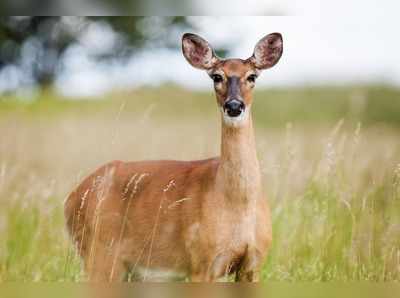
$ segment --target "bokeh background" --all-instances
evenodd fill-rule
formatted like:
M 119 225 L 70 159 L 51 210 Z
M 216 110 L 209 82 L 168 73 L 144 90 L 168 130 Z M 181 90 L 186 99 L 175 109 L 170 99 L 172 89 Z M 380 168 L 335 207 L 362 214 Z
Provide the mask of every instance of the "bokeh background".
M 372 1 L 362 1 L 362 11 L 355 17 L 351 14 L 360 6 L 342 1 L 322 6 L 315 1 L 302 5 L 289 5 L 289 1 L 254 2 L 255 6 L 244 7 L 233 0 L 228 12 L 240 11 L 255 14 L 292 15 L 265 17 L 0 17 L 0 281 L 85 281 L 79 260 L 64 229 L 63 200 L 83 177 L 108 160 L 177 159 L 201 159 L 219 154 L 220 120 L 212 89 L 212 82 L 205 73 L 192 68 L 180 53 L 181 35 L 188 31 L 200 34 L 210 42 L 221 57 L 249 58 L 257 41 L 266 34 L 277 31 L 284 36 L 284 53 L 280 62 L 258 78 L 253 109 L 259 157 L 273 217 L 274 243 L 262 275 L 264 281 L 400 281 L 400 57 L 400 43 L 396 38 L 395 1 L 379 7 Z M 197 10 L 220 11 L 224 9 L 211 1 L 193 2 Z M 133 6 L 107 6 L 105 1 L 104 12 L 130 11 Z
M 72 98 L 78 96 L 97 96 L 116 89 L 130 89 L 142 86 L 157 86 L 170 82 L 186 88 L 209 89 L 209 78 L 202 73 L 190 71 L 180 52 L 180 38 L 185 31 L 193 31 L 202 35 L 211 42 L 221 56 L 248 58 L 252 54 L 255 43 L 268 32 L 280 31 L 285 37 L 285 55 L 279 66 L 279 70 L 273 69 L 265 73 L 258 82 L 259 88 L 313 85 L 380 84 L 400 86 L 400 46 L 396 39 L 397 27 L 393 18 L 389 15 L 383 20 L 373 8 L 374 18 L 369 14 L 356 18 L 350 16 L 270 17 L 140 17 L 21 17 L 1 19 L 0 38 L 0 93 L 11 92 L 28 93 L 33 96 L 39 87 L 52 84 L 58 93 Z

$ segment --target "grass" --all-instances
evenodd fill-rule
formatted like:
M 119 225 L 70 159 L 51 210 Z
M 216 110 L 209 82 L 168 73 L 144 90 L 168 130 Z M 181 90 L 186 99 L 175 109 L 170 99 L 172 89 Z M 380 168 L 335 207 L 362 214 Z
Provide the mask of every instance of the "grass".
M 282 89 L 269 89 L 256 92 L 254 113 L 259 124 L 265 126 L 281 127 L 288 122 L 303 124 L 328 123 L 333 124 L 342 118 L 348 123 L 355 124 L 360 121 L 364 125 L 372 125 L 381 123 L 393 126 L 400 126 L 400 117 L 398 112 L 400 108 L 400 90 L 382 85 L 374 86 L 317 87 Z M 48 117 L 57 117 L 61 114 L 99 114 L 114 115 L 111 111 L 118 110 L 121 104 L 125 105 L 124 112 L 145 112 L 151 110 L 152 116 L 167 119 L 176 114 L 177 107 L 179 107 L 180 115 L 185 121 L 191 119 L 195 116 L 203 118 L 206 114 L 214 113 L 216 109 L 213 91 L 203 92 L 194 92 L 169 85 L 156 88 L 144 88 L 130 92 L 121 92 L 110 95 L 106 94 L 98 100 L 88 99 L 70 100 L 56 95 L 49 89 L 39 92 L 36 96 L 37 100 L 19 98 L 14 95 L 0 96 L 0 115 L 16 114 L 31 117 L 40 117 L 44 114 Z M 111 96 L 113 100 L 109 100 Z
M 274 281 L 400 281 L 400 110 L 399 91 L 386 87 L 315 88 L 262 91 L 258 93 L 254 107 L 258 152 L 264 178 L 265 187 L 272 209 L 274 235 L 273 246 L 262 274 L 263 280 Z M 212 93 L 195 93 L 167 86 L 156 89 L 143 89 L 128 93 L 117 93 L 98 101 L 70 101 L 57 97 L 49 90 L 42 92 L 38 101 L 26 101 L 10 96 L 0 98 L 0 281 L 80 281 L 84 279 L 79 260 L 72 247 L 64 228 L 63 200 L 80 179 L 99 165 L 113 159 L 131 160 L 168 158 L 179 159 L 199 159 L 219 154 L 219 121 Z

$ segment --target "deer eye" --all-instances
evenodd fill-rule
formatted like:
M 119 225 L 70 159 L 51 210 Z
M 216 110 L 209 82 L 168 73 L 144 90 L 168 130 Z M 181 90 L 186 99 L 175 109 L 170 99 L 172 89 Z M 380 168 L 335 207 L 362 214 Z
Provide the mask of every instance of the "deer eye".
M 255 74 L 252 74 L 248 76 L 247 79 L 248 82 L 254 83 L 257 77 Z
M 219 83 L 223 81 L 223 77 L 221 75 L 217 74 L 213 74 L 212 76 L 211 74 L 211 77 L 214 82 L 215 83 Z

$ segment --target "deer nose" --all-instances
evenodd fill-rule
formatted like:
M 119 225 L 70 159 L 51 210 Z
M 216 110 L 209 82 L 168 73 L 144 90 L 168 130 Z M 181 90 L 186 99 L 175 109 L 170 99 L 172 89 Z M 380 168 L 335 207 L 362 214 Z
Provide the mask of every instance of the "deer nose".
M 243 102 L 239 100 L 235 99 L 231 99 L 233 100 L 228 100 L 224 105 L 224 109 L 230 117 L 236 117 L 240 115 L 245 108 L 245 106 Z

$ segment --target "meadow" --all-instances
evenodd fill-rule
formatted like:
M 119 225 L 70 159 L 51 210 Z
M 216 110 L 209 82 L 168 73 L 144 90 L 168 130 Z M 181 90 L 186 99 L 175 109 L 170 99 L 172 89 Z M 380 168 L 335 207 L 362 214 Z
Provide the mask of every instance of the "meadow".
M 256 92 L 253 109 L 258 152 L 263 174 L 265 190 L 272 209 L 274 237 L 273 246 L 262 273 L 263 281 L 400 281 L 400 90 L 385 86 L 326 87 L 313 88 L 272 89 Z M 34 100 L 22 99 L 15 95 L 3 95 L 0 99 L 0 281 L 85 281 L 81 265 L 64 227 L 63 202 L 75 185 L 88 173 L 109 160 L 178 159 L 188 160 L 205 158 L 219 154 L 220 120 L 212 92 L 194 92 L 171 86 L 164 86 L 109 94 L 98 99 L 76 100 L 62 98 L 49 89 L 41 91 Z

